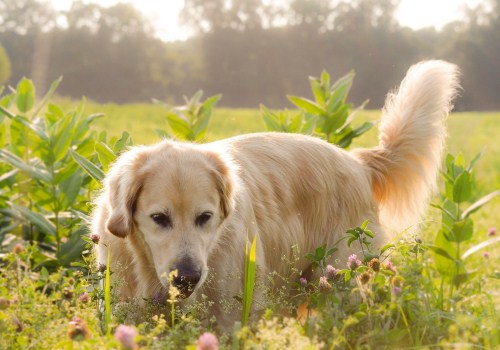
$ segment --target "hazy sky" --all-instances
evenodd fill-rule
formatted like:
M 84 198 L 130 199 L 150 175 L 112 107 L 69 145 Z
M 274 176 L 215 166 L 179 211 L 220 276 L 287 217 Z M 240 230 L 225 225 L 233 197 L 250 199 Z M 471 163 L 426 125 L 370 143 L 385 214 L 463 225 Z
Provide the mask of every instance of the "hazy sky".
M 433 26 L 440 30 L 446 23 L 460 18 L 465 5 L 475 6 L 480 3 L 484 3 L 486 0 L 402 0 L 397 15 L 399 22 L 403 25 L 416 29 Z M 160 37 L 166 40 L 186 39 L 189 35 L 189 31 L 185 28 L 181 28 L 178 23 L 178 14 L 182 7 L 184 2 L 183 0 L 165 0 L 161 1 L 155 0 L 87 0 L 87 2 L 97 2 L 102 5 L 110 5 L 119 2 L 128 2 L 132 3 L 153 21 L 154 21 L 158 30 Z M 68 9 L 71 4 L 71 0 L 52 0 L 56 8 L 61 9 Z M 271 3 L 274 0 L 266 0 Z

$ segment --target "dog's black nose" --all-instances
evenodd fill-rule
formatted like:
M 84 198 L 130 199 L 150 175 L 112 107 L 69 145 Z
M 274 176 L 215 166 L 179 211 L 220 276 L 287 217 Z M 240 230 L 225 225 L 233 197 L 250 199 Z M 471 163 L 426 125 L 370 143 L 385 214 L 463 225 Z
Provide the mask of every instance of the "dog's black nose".
M 181 297 L 186 298 L 190 296 L 194 290 L 197 284 L 201 278 L 201 270 L 195 266 L 193 264 L 190 260 L 185 260 L 178 264 L 171 270 L 177 270 L 177 277 L 174 278 L 172 282 L 175 287 L 178 288 L 181 294 Z

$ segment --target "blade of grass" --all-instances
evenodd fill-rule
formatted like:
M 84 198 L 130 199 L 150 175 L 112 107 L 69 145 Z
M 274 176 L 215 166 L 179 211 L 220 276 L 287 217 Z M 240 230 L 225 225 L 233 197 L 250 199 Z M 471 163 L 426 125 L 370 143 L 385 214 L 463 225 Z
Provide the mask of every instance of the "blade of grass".
M 255 281 L 256 259 L 256 241 L 257 235 L 255 235 L 252 242 L 250 249 L 248 247 L 248 237 L 246 241 L 245 254 L 244 288 L 243 303 L 242 325 L 246 326 L 249 317 L 251 304 L 252 303 Z

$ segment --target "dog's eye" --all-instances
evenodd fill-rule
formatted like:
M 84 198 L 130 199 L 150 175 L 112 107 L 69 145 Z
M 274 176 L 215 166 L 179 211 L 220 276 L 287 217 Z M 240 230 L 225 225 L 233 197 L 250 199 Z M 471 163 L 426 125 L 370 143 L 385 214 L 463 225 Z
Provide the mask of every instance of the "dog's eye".
M 172 223 L 171 219 L 169 215 L 164 213 L 156 213 L 151 215 L 152 220 L 158 225 L 161 226 L 165 228 L 170 228 L 172 227 Z
M 195 222 L 196 225 L 198 226 L 202 226 L 209 221 L 213 214 L 212 213 L 207 211 L 196 217 Z

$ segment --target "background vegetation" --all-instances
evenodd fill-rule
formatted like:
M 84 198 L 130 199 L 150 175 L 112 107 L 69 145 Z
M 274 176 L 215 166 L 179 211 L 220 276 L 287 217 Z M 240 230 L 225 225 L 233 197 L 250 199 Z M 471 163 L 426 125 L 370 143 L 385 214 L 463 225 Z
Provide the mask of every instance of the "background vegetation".
M 24 76 L 31 77 L 41 91 L 45 91 L 52 80 L 65 76 L 58 93 L 78 99 L 82 96 L 101 102 L 149 102 L 151 98 L 181 103 L 183 95 L 191 95 L 200 88 L 210 95 L 222 93 L 221 106 L 258 108 L 259 102 L 273 108 L 286 106 L 285 93 L 304 95 L 308 92 L 306 77 L 318 75 L 325 68 L 337 78 L 354 68 L 359 83 L 354 85 L 350 99 L 358 104 L 369 98 L 368 108 L 380 108 L 387 91 L 396 86 L 410 65 L 424 58 L 442 58 L 458 64 L 463 72 L 462 84 L 466 93 L 457 102 L 457 110 L 495 110 L 500 108 L 498 96 L 500 76 L 497 64 L 500 59 L 500 0 L 485 0 L 482 6 L 467 10 L 464 21 L 451 23 L 438 33 L 434 28 L 415 31 L 399 26 L 394 16 L 399 0 L 292 0 L 276 2 L 266 2 L 259 0 L 187 0 L 183 14 L 185 24 L 197 30 L 197 35 L 185 42 L 165 43 L 158 39 L 148 20 L 130 5 L 120 4 L 110 7 L 76 1 L 68 12 L 58 13 L 45 0 L 0 0 L 0 41 L 12 63 L 10 84 L 15 84 Z

